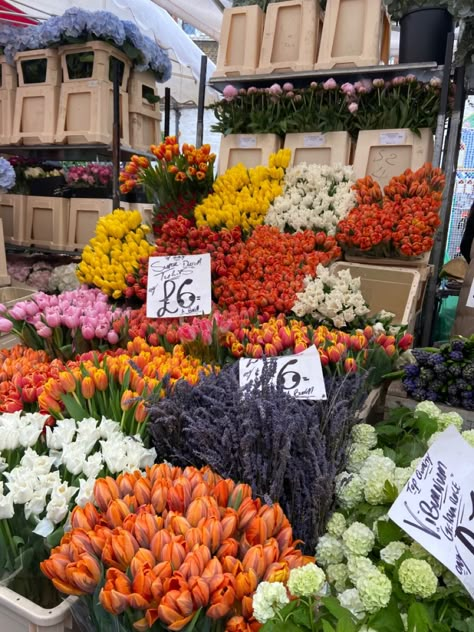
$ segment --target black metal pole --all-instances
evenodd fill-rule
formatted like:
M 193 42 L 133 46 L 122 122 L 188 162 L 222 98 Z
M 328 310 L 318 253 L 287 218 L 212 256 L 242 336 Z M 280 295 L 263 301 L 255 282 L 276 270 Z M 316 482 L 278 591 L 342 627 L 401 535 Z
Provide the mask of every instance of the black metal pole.
M 170 123 L 171 101 L 171 92 L 170 88 L 165 88 L 165 96 L 164 127 L 164 133 L 165 137 L 170 136 Z
M 199 147 L 203 144 L 204 126 L 205 93 L 207 77 L 207 56 L 203 55 L 201 58 L 200 79 L 199 85 L 198 108 L 197 122 L 196 139 L 196 146 Z
M 119 208 L 120 204 L 119 175 L 120 177 L 120 159 L 121 155 L 120 134 L 120 74 L 119 63 L 114 59 L 112 59 L 113 69 L 113 127 L 112 150 L 113 174 L 113 208 Z

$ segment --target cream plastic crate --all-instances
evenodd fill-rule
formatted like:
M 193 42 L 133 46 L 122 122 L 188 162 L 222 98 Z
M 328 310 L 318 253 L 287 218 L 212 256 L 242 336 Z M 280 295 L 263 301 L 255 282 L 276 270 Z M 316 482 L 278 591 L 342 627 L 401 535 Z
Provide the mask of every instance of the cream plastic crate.
M 322 24 L 322 17 L 319 0 L 289 0 L 285 2 L 269 4 L 267 8 L 259 64 L 256 74 L 269 74 L 275 72 L 292 72 L 312 70 L 317 60 Z
M 0 286 L 10 285 L 11 279 L 7 272 L 7 267 L 5 247 L 5 243 L 3 233 L 3 224 L 0 218 Z
M 374 257 L 359 255 L 353 255 L 345 254 L 344 257 L 347 262 L 375 265 L 416 268 L 421 270 L 420 272 L 428 267 L 430 256 L 430 251 L 417 258 L 407 258 L 403 259 L 393 258 Z
M 129 204 L 130 210 L 138 210 L 142 216 L 143 222 L 151 226 L 152 226 L 153 220 L 154 205 L 147 203 L 138 203 L 136 204 Z
M 230 8 L 224 9 L 216 68 L 213 77 L 227 77 L 254 74 L 259 63 L 265 15 L 259 5 Z
M 237 135 L 222 136 L 219 152 L 218 174 L 221 175 L 228 169 L 240 163 L 244 164 L 248 168 L 255 167 L 261 165 L 267 165 L 270 155 L 278 151 L 281 147 L 281 140 L 279 136 L 272 134 L 237 134 Z
M 157 93 L 155 77 L 152 72 L 139 72 L 132 70 L 129 85 L 129 121 L 130 145 L 136 150 L 148 152 L 151 144 L 161 137 L 160 123 L 161 117 L 159 102 L 155 103 L 150 103 L 146 96 L 147 93 L 156 97 Z
M 109 199 L 81 198 L 71 198 L 70 203 L 68 241 L 68 249 L 77 249 L 82 250 L 94 235 L 99 218 L 109 214 L 113 209 L 113 201 Z
M 17 77 L 15 68 L 6 63 L 4 56 L 0 56 L 1 79 L 0 92 L 0 145 L 8 145 L 11 141 L 13 121 L 13 115 L 14 111 L 17 85 Z
M 420 129 L 421 136 L 416 135 L 408 129 L 370 130 L 359 132 L 354 159 L 353 168 L 357 179 L 370 175 L 379 183 L 381 187 L 386 186 L 392 177 L 400 175 L 408 168 L 415 170 L 423 166 L 424 162 L 431 162 L 433 155 L 433 135 L 429 128 Z
M 343 262 L 335 262 L 330 268 L 332 272 L 348 269 L 353 278 L 361 277 L 361 292 L 370 309 L 370 316 L 384 310 L 395 314 L 393 322 L 398 325 L 407 325 L 409 330 L 413 331 L 415 323 L 417 299 L 421 289 L 421 274 L 417 269 L 411 268 L 391 267 Z
M 90 42 L 83 45 L 65 46 L 59 49 L 64 81 L 61 86 L 58 115 L 55 139 L 57 143 L 76 144 L 101 143 L 108 144 L 112 143 L 113 120 L 113 84 L 109 77 L 109 64 L 112 56 L 124 64 L 124 70 L 120 90 L 121 144 L 130 145 L 128 98 L 127 89 L 131 64 L 127 57 L 117 49 L 103 42 Z M 93 70 L 90 77 L 78 79 L 69 78 L 67 56 L 82 54 L 94 54 Z
M 382 61 L 388 63 L 390 48 L 390 21 L 381 0 L 331 0 L 327 4 L 321 38 L 318 60 L 315 69 L 327 69 L 336 67 L 357 66 L 370 66 L 377 65 Z
M 3 222 L 4 238 L 6 243 L 10 243 L 16 245 L 24 245 L 25 239 L 24 233 L 26 221 L 26 204 L 27 196 L 5 193 L 7 194 L 0 194 L 0 217 Z
M 17 594 L 6 587 L 0 586 L 0 630 L 3 632 L 72 632 L 74 628 L 71 612 L 71 608 L 76 599 L 75 597 L 70 597 L 54 608 L 48 609 L 42 608 L 31 601 Z
M 54 250 L 67 250 L 67 244 L 69 221 L 69 200 L 64 198 L 53 197 L 27 196 L 25 244 L 43 247 Z
M 61 80 L 61 70 L 57 51 L 50 49 L 42 49 L 17 53 L 15 57 L 17 69 L 19 85 L 16 91 L 15 104 L 11 139 L 11 143 L 28 145 L 35 144 L 52 144 L 55 140 L 55 136 Z M 46 60 L 46 78 L 44 82 L 34 83 L 25 83 L 25 79 L 22 64 L 29 61 L 38 62 L 42 59 Z
M 348 165 L 350 160 L 351 144 L 351 140 L 350 135 L 346 132 L 332 132 L 324 134 L 307 132 L 309 133 L 294 133 L 285 135 L 284 147 L 291 149 L 291 155 L 290 166 L 294 166 L 301 163 L 305 162 L 309 164 L 334 165 L 339 164 Z

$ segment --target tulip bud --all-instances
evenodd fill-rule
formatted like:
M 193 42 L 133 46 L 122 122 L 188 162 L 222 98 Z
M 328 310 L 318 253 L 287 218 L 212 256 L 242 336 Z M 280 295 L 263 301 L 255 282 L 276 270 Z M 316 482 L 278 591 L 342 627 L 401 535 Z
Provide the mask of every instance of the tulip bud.
M 106 478 L 97 479 L 94 485 L 94 497 L 99 508 L 102 512 L 106 511 L 109 504 L 112 500 L 119 498 L 119 489 L 116 480 L 111 477 L 104 477 Z
M 358 368 L 356 360 L 353 358 L 349 357 L 345 359 L 344 364 L 344 369 L 345 373 L 357 372 Z
M 93 379 L 89 376 L 82 378 L 81 389 L 82 394 L 85 399 L 92 399 L 95 393 L 95 385 Z
M 102 369 L 97 369 L 92 375 L 96 389 L 102 392 L 107 390 L 108 386 L 108 378 L 106 372 Z
M 60 371 L 58 377 L 58 379 L 61 387 L 65 393 L 71 393 L 75 391 L 77 387 L 77 384 L 73 374 L 68 371 Z

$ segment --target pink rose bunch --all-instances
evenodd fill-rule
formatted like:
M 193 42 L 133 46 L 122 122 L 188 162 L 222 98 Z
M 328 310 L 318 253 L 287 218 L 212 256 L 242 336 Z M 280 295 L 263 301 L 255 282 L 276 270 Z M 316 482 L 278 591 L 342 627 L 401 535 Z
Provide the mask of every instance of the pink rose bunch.
M 108 186 L 112 183 L 113 172 L 112 165 L 107 163 L 91 163 L 85 166 L 79 165 L 71 166 L 68 170 L 66 176 L 66 181 L 69 186 L 76 187 L 98 186 L 103 187 Z
M 34 295 L 31 300 L 18 302 L 9 311 L 0 305 L 0 331 L 11 331 L 20 337 L 24 344 L 34 349 L 47 351 L 50 356 L 67 360 L 78 354 L 96 349 L 103 350 L 117 346 L 121 340 L 113 325 L 118 318 L 127 320 L 128 310 L 117 309 L 108 304 L 106 296 L 98 289 L 85 289 L 81 288 L 58 295 L 50 295 L 40 292 Z

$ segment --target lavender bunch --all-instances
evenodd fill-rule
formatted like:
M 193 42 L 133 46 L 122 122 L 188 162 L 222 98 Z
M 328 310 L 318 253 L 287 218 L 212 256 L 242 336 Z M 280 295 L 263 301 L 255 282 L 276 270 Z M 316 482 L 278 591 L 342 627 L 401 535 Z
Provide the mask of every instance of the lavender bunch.
M 149 431 L 159 461 L 166 460 L 176 465 L 200 467 L 207 464 L 224 477 L 250 484 L 254 493 L 267 502 L 279 502 L 293 525 L 296 537 L 303 540 L 308 551 L 313 551 L 318 537 L 323 533 L 333 502 L 335 476 L 344 468 L 350 431 L 354 422 L 355 412 L 362 404 L 364 397 L 364 377 L 356 374 L 326 378 L 327 401 L 297 400 L 267 383 L 263 388 L 256 385 L 243 392 L 239 388 L 238 365 L 223 369 L 218 375 L 210 375 L 192 387 L 186 383 L 178 383 L 165 399 L 149 403 L 150 417 Z

